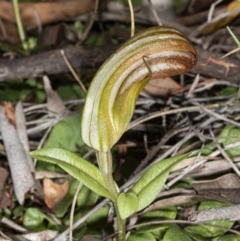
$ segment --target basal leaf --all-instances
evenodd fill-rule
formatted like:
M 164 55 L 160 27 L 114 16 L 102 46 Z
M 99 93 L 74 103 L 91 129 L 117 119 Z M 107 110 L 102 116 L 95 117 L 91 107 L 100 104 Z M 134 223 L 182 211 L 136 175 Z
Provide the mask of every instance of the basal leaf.
M 138 206 L 138 200 L 137 196 L 133 193 L 122 193 L 118 196 L 117 200 L 117 204 L 119 212 L 120 215 L 122 219 L 126 219 L 127 218 L 131 215 L 137 210 Z
M 150 167 L 143 175 L 133 186 L 129 191 L 134 193 L 137 195 L 139 203 L 138 210 L 138 211 L 146 207 L 147 206 L 154 200 L 161 190 L 168 177 L 169 173 L 174 166 L 175 165 L 182 160 L 190 155 L 190 153 L 183 155 L 166 159 L 155 164 Z
M 100 195 L 108 198 L 113 199 L 112 195 L 108 191 L 105 185 L 104 180 L 100 171 L 97 167 L 82 158 L 76 154 L 66 150 L 58 148 L 42 148 L 44 149 L 37 150 L 30 153 L 31 156 L 37 159 L 47 162 L 53 163 L 58 165 L 67 172 L 82 183 L 95 192 Z

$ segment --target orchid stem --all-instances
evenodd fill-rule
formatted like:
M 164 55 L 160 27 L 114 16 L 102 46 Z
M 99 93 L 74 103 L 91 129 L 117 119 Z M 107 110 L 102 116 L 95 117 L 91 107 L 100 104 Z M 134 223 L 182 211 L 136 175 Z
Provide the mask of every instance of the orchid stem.
M 119 194 L 119 190 L 112 176 L 112 156 L 111 151 L 103 152 L 98 151 L 97 154 L 97 158 L 98 164 L 103 176 L 106 186 L 107 187 L 109 192 L 113 195 L 114 199 L 112 201 L 114 205 L 116 212 L 117 219 L 118 233 L 118 241 L 125 241 L 125 232 L 126 232 L 125 228 L 125 224 L 126 220 L 121 218 L 121 216 L 120 216 L 117 204 L 117 198 Z
M 126 219 L 122 219 L 118 211 L 118 208 L 116 204 L 114 204 L 116 211 L 117 219 L 118 235 L 118 241 L 125 241 L 126 235 L 126 230 L 125 226 L 126 222 Z
M 113 195 L 114 199 L 113 201 L 116 201 L 117 197 L 118 197 L 119 191 L 115 182 L 113 179 L 112 174 L 112 155 L 110 151 L 104 152 L 99 152 L 101 151 L 97 152 L 97 158 L 98 164 L 103 176 L 106 186 L 107 187 L 109 192 Z

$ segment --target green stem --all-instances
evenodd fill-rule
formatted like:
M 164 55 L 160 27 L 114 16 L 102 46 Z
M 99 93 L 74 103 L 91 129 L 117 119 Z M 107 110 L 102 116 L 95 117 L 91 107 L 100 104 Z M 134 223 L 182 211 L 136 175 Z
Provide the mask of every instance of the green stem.
M 120 216 L 118 209 L 117 204 L 114 204 L 116 211 L 117 219 L 118 235 L 118 241 L 125 241 L 126 233 L 126 227 L 125 229 L 126 225 L 125 227 L 126 222 L 126 219 L 123 220 Z
M 24 44 L 25 40 L 26 40 L 24 31 L 20 15 L 19 7 L 18 2 L 18 0 L 13 0 L 13 4 L 14 12 L 16 20 L 18 30 L 20 39 L 22 44 Z
M 117 204 L 117 198 L 119 194 L 119 191 L 117 186 L 112 176 L 112 155 L 110 151 L 106 151 L 108 152 L 97 152 L 97 159 L 99 167 L 103 175 L 106 186 L 107 187 L 109 192 L 114 196 L 114 199 L 112 200 L 115 208 L 117 217 L 118 235 L 118 241 L 125 241 L 125 235 L 126 231 L 125 228 L 125 224 L 126 220 L 123 220 L 120 215 L 119 212 Z
M 97 152 L 97 159 L 99 167 L 103 175 L 104 180 L 109 192 L 114 196 L 114 200 L 111 201 L 116 201 L 119 193 L 119 191 L 115 182 L 113 179 L 112 174 L 112 156 L 110 151 L 104 152 L 99 152 L 101 151 Z

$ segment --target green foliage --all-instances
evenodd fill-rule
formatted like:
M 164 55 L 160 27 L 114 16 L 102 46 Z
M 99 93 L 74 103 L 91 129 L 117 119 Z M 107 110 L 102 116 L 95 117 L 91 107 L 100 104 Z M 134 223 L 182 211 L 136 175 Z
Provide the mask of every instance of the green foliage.
M 167 207 L 165 208 L 144 213 L 145 214 L 140 215 L 139 220 L 139 222 L 140 224 L 147 223 L 147 225 L 137 228 L 137 230 L 133 233 L 137 234 L 144 233 L 150 233 L 154 235 L 157 238 L 161 240 L 163 239 L 166 233 L 166 229 L 167 231 L 171 226 L 172 228 L 172 224 L 154 224 L 154 221 L 158 221 L 164 219 L 169 220 L 173 220 L 176 218 L 177 214 L 177 208 L 175 207 Z
M 240 241 L 240 236 L 238 235 L 232 234 L 228 234 L 223 236 L 220 238 L 221 241 Z M 219 241 L 219 239 L 218 237 L 216 240 L 214 239 L 213 241 Z
M 180 12 L 182 4 L 186 4 L 182 2 L 184 1 L 182 0 L 172 0 L 174 3 L 175 10 L 178 14 Z M 195 4 L 196 0 L 190 0 L 189 4 L 187 5 L 189 5 L 188 7 L 190 10 L 191 6 L 193 6 Z
M 153 234 L 155 237 L 160 238 L 162 239 L 164 236 L 166 232 L 166 230 L 170 227 L 166 224 L 150 224 L 149 222 L 149 225 L 138 228 L 134 233 L 145 233 L 149 232 Z M 159 220 L 161 217 L 158 218 L 158 219 Z M 150 222 L 152 221 L 150 218 Z
M 143 0 L 131 0 L 132 4 L 134 7 L 138 6 L 142 4 Z M 118 0 L 118 1 L 127 6 L 128 6 L 128 0 Z
M 14 13 L 16 21 L 16 23 L 20 39 L 22 44 L 22 48 L 24 49 L 27 54 L 35 47 L 37 43 L 37 39 L 32 37 L 31 37 L 27 39 L 26 38 L 23 26 L 21 19 L 19 6 L 18 1 L 19 0 L 12 0 Z
M 145 221 L 154 220 L 159 220 L 160 218 L 163 219 L 170 220 L 174 220 L 177 216 L 177 210 L 175 206 L 171 206 L 171 207 L 162 208 L 157 210 L 152 210 L 154 211 L 147 212 L 141 215 L 140 220 L 147 220 Z M 147 231 L 150 227 L 148 226 L 144 229 L 145 231 L 147 227 Z
M 24 50 L 26 50 L 27 53 L 31 53 L 29 52 L 34 49 L 36 47 L 37 43 L 37 38 L 33 37 L 31 37 L 29 38 L 22 43 L 22 46 Z
M 192 239 L 187 235 L 185 233 L 178 225 L 171 225 L 171 227 L 169 228 L 164 236 L 163 241 L 171 241 L 176 240 L 176 237 L 178 241 L 192 241 Z
M 131 215 L 135 212 L 141 210 L 146 207 L 154 200 L 161 190 L 172 168 L 179 162 L 185 158 L 190 154 L 185 154 L 187 155 L 182 155 L 164 160 L 151 166 L 143 175 L 133 186 L 127 193 L 121 193 L 118 197 L 117 201 L 117 205 L 121 218 L 125 219 Z
M 61 218 L 63 218 L 65 214 L 66 214 L 70 207 L 72 203 L 73 198 L 79 182 L 78 181 L 74 179 L 71 183 L 69 189 L 68 193 L 67 194 L 64 198 L 57 206 L 55 210 L 55 213 L 56 217 Z
M 106 225 L 106 221 L 108 216 L 109 210 L 109 206 L 107 206 L 109 205 L 105 206 L 100 209 L 92 215 L 91 215 L 87 221 L 87 224 L 91 226 L 94 226 L 95 228 L 95 230 L 101 230 L 101 228 L 102 228 Z
M 83 223 L 75 230 L 74 231 L 74 237 L 80 239 L 85 235 L 98 234 L 106 227 L 106 224 L 109 212 L 109 205 L 106 205 L 95 212 Z M 74 213 L 74 217 L 73 221 L 75 222 L 85 215 L 89 210 L 88 209 L 82 210 L 78 208 L 77 208 Z M 69 215 L 65 218 L 64 219 L 64 223 L 68 228 L 69 224 Z
M 10 219 L 11 218 L 11 214 L 12 214 L 10 209 L 8 208 L 3 208 L 5 209 L 0 209 L 0 219 L 1 221 L 3 217 L 9 218 Z M 14 218 L 16 218 L 15 216 Z
M 218 93 L 218 96 L 223 96 L 236 95 L 238 93 L 238 89 L 236 87 L 230 86 L 228 86 L 222 90 Z
M 30 78 L 25 81 L 21 80 L 17 80 L 6 82 L 0 83 L 0 101 L 12 101 L 10 102 L 24 101 L 27 97 L 32 96 L 34 96 L 37 103 L 41 103 L 45 100 L 46 96 L 43 87 L 42 83 L 38 81 L 39 80 L 32 78 Z
M 240 128 L 237 128 L 231 125 L 227 125 L 223 130 L 218 137 L 218 142 L 225 147 L 226 146 L 228 145 L 239 141 L 240 133 Z M 240 146 L 239 146 L 232 148 L 226 151 L 229 155 L 231 157 L 235 157 L 240 155 Z
M 126 219 L 127 218 L 135 212 L 137 211 L 138 207 L 138 200 L 137 196 L 133 193 L 122 193 L 118 196 L 117 201 L 117 205 L 119 213 L 122 219 Z
M 176 12 L 179 13 L 181 9 L 182 0 L 173 0 L 175 9 Z
M 97 202 L 98 196 L 95 192 L 93 192 L 85 186 L 82 186 L 82 187 L 78 195 L 77 200 L 76 210 L 75 213 L 79 211 L 81 214 L 86 212 L 91 208 L 92 208 L 95 203 Z M 63 218 L 67 213 L 72 203 L 73 198 L 76 192 L 77 187 L 79 183 L 76 179 L 73 179 L 71 182 L 68 193 L 67 194 L 64 198 L 59 204 L 56 208 L 55 213 L 55 215 L 59 218 Z
M 25 213 L 23 219 L 23 223 L 24 227 L 30 230 L 35 230 L 35 231 L 39 230 L 52 229 L 58 229 L 58 225 L 54 220 L 54 219 L 40 211 L 39 209 L 35 208 L 28 208 Z M 47 222 L 47 224 L 45 224 L 44 220 L 48 221 Z
M 44 147 L 48 148 L 50 147 L 63 148 L 73 152 L 77 152 L 77 146 L 81 148 L 82 147 L 89 149 L 82 140 L 81 135 L 79 128 L 79 121 L 80 117 L 81 116 L 78 115 L 74 116 L 70 116 L 59 122 L 54 126 L 46 142 L 45 143 Z
M 68 25 L 70 24 L 63 23 L 63 26 L 68 30 L 69 30 L 75 35 L 78 40 L 81 39 L 82 35 L 84 31 L 84 26 L 80 20 L 76 20 L 73 25 Z
M 223 129 L 216 139 L 217 143 L 218 143 L 223 147 L 224 147 L 230 144 L 238 142 L 240 137 L 240 128 L 238 128 L 232 125 L 228 124 Z M 214 142 L 211 142 L 205 146 L 202 152 L 202 155 L 207 155 L 211 154 L 215 149 L 216 151 L 216 146 Z M 227 150 L 226 153 L 231 157 L 236 157 L 240 155 L 240 146 L 237 146 Z M 198 151 L 199 150 L 192 152 L 193 157 L 194 156 L 197 155 Z
M 24 226 L 28 229 L 34 229 L 42 225 L 44 218 L 44 214 L 39 210 L 35 208 L 28 208 L 24 216 L 23 223 Z
M 148 232 L 144 233 L 131 233 L 128 239 L 126 240 L 129 241 L 155 241 L 156 239 L 153 234 L 152 234 Z
M 76 154 L 66 150 L 58 148 L 45 148 L 43 149 L 37 150 L 30 153 L 31 157 L 47 162 L 57 164 L 75 178 L 81 182 L 89 188 L 98 194 L 107 198 L 114 199 L 112 195 L 108 191 L 101 173 L 99 169 L 95 166 L 82 158 Z
M 8 43 L 2 42 L 0 42 L 0 50 L 3 52 L 9 52 L 11 51 L 17 53 L 21 55 L 26 55 L 26 53 L 22 48 L 21 46 L 17 45 L 13 45 Z
M 137 195 L 139 203 L 137 211 L 138 210 L 140 210 L 148 206 L 156 197 L 159 193 L 163 187 L 171 170 L 176 164 L 180 162 L 185 158 L 189 156 L 189 154 L 184 154 L 186 155 L 182 155 L 166 159 L 155 164 L 150 167 L 143 175 L 133 186 L 128 192 L 129 193 L 133 193 Z
M 104 43 L 103 37 L 98 33 L 96 32 L 91 32 L 88 36 L 88 38 L 84 41 L 84 45 L 89 46 L 102 46 Z
M 77 84 L 73 84 L 69 85 L 69 83 L 66 85 L 62 85 L 58 86 L 56 90 L 59 95 L 60 96 L 62 100 L 79 99 L 84 97 L 84 93 L 81 88 Z
M 90 190 L 90 189 L 85 186 L 83 186 L 80 191 L 77 200 L 77 207 L 83 209 L 81 210 L 85 210 L 91 208 L 97 201 L 99 196 L 95 193 Z
M 23 215 L 25 211 L 25 207 L 20 205 L 16 207 L 13 212 L 14 218 L 18 218 Z

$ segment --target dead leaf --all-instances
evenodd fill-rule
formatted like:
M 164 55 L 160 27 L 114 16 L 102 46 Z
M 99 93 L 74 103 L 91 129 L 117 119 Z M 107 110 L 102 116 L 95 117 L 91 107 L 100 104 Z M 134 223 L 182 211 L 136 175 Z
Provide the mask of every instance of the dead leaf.
M 206 200 L 206 199 L 198 195 L 192 194 L 194 195 L 180 195 L 164 199 L 156 202 L 151 205 L 142 212 L 143 213 L 149 212 L 150 211 L 157 210 L 163 208 L 165 208 L 171 206 L 176 206 L 183 205 L 188 203 L 198 202 Z
M 68 191 L 69 187 L 69 181 L 67 181 L 62 184 L 58 184 L 53 182 L 51 179 L 45 178 L 43 181 L 43 186 L 44 198 L 45 202 L 50 209 L 52 209 L 64 198 Z
M 235 205 L 233 206 L 224 207 L 216 208 L 212 208 L 194 212 L 188 217 L 188 220 L 194 222 L 203 222 L 215 220 L 228 220 L 235 221 L 239 220 L 240 212 L 240 205 Z
M 38 18 L 42 25 L 63 20 L 75 17 L 88 12 L 94 8 L 94 0 L 80 0 L 82 1 L 77 1 L 55 2 L 50 2 L 28 3 L 20 3 L 19 6 L 22 22 L 24 26 L 38 26 Z M 9 22 L 16 23 L 15 16 L 13 11 L 12 2 L 2 1 L 0 3 L 0 18 Z
M 150 81 L 146 86 L 144 89 L 147 93 L 153 96 L 164 97 L 165 97 L 170 94 L 171 94 L 175 91 L 181 88 L 182 86 L 180 85 L 175 81 L 171 78 L 169 76 L 168 78 L 154 79 L 150 80 Z
M 193 190 L 189 190 L 181 188 L 174 188 L 169 190 L 161 192 L 158 197 L 158 198 L 162 199 L 155 202 L 149 206 L 145 209 L 144 209 L 142 213 L 144 213 L 155 210 L 167 207 L 169 206 L 180 205 L 188 203 L 195 201 L 200 201 L 203 199 L 196 196 L 196 192 Z
M 52 240 L 56 237 L 58 233 L 57 231 L 50 230 L 46 230 L 39 232 L 34 232 L 21 235 L 24 237 L 28 240 L 40 241 L 47 240 Z
M 30 149 L 29 144 L 27 132 L 26 121 L 24 112 L 23 105 L 21 101 L 19 101 L 16 106 L 15 109 L 16 123 L 16 127 L 17 133 L 21 142 L 26 153 L 29 153 Z M 28 154 L 27 157 L 32 173 L 34 173 L 35 170 L 32 159 Z
M 211 158 L 203 156 L 198 156 L 197 158 L 195 157 L 187 158 L 185 159 L 181 162 L 176 165 L 173 169 L 173 171 L 176 171 L 182 169 L 191 165 L 195 163 L 193 162 L 196 162 L 196 160 L 198 161 L 202 161 L 207 159 L 207 160 L 211 159 Z
M 1 167 L 0 168 L 0 209 L 4 209 L 8 207 L 9 205 L 10 207 L 11 202 L 11 198 L 9 194 L 8 195 L 7 190 L 4 190 L 5 183 L 9 175 L 9 172 L 5 169 Z
M 3 103 L 5 114 L 10 124 L 15 125 L 15 116 L 13 107 L 11 103 L 9 102 L 5 102 Z
M 205 24 L 202 30 L 201 31 L 202 34 L 209 34 L 213 32 L 222 27 L 224 27 L 226 26 L 237 17 L 240 13 L 240 2 L 236 1 L 232 1 L 227 7 L 225 11 L 226 14 L 225 15 L 223 14 L 219 16 L 218 16 L 210 22 Z
M 240 181 L 239 177 L 234 174 L 230 173 L 213 180 L 202 181 L 192 182 L 191 185 L 197 192 L 199 195 L 204 196 L 209 199 L 227 202 L 230 202 L 236 204 L 240 204 L 240 198 L 239 194 L 240 188 Z
M 1 131 L 3 141 L 7 156 L 8 162 L 10 169 L 14 187 L 14 191 L 17 199 L 20 204 L 23 204 L 25 199 L 25 194 L 31 190 L 35 183 L 29 164 L 27 156 L 16 130 L 15 126 L 9 122 L 14 122 L 15 118 L 11 103 L 4 102 L 4 106 L 0 106 L 0 133 Z
M 44 75 L 43 78 L 44 87 L 47 97 L 47 103 L 48 113 L 50 117 L 56 117 L 56 116 L 64 113 L 64 111 L 66 111 L 65 113 L 66 115 L 68 111 L 67 111 L 65 106 L 62 100 L 58 94 L 57 92 L 52 89 L 51 83 L 48 77 L 49 76 Z
M 231 168 L 228 162 L 225 161 L 227 160 L 219 159 L 215 159 L 217 160 L 212 160 L 204 163 L 196 169 L 193 170 L 187 174 L 186 175 L 185 177 L 200 178 L 218 174 L 219 175 L 222 173 L 226 173 L 231 171 Z M 233 160 L 235 164 L 239 169 L 240 167 L 239 158 L 233 158 Z
M 5 169 L 1 167 L 0 168 L 0 190 L 1 192 L 4 187 L 5 183 L 5 182 L 9 174 L 9 172 Z

